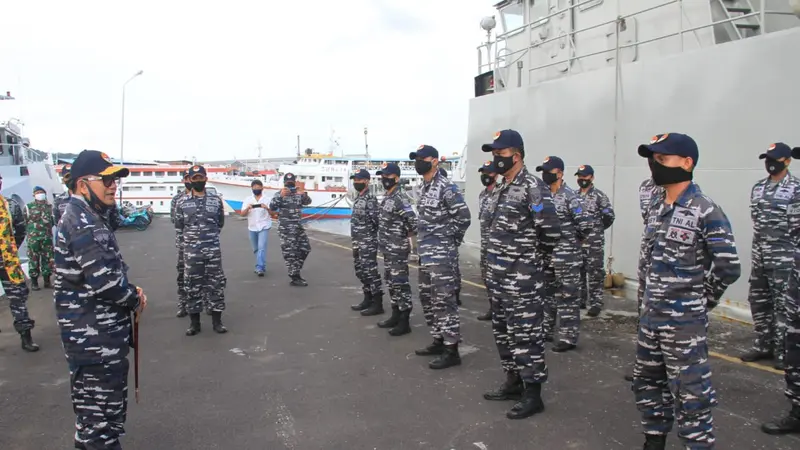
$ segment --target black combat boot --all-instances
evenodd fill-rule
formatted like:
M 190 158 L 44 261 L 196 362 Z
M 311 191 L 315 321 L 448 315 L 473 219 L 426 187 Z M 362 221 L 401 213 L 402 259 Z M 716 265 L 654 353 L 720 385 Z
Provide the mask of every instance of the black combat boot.
M 212 327 L 214 331 L 220 334 L 224 334 L 228 331 L 226 327 L 222 324 L 221 320 L 221 316 L 222 312 L 220 311 L 212 311 Z
M 785 371 L 785 365 L 784 358 L 780 357 L 779 357 L 775 359 L 773 366 L 776 370 Z
M 380 328 L 391 328 L 396 326 L 399 322 L 401 314 L 397 305 L 391 305 L 392 313 L 388 319 L 378 322 L 377 326 Z
M 477 316 L 477 320 L 482 321 L 488 321 L 492 319 L 491 309 L 484 314 Z
M 385 312 L 383 306 L 382 299 L 383 301 L 383 293 L 382 292 L 372 295 L 372 301 L 370 305 L 367 309 L 360 312 L 361 316 L 372 316 L 382 314 Z
M 444 343 L 442 338 L 434 338 L 433 343 L 429 345 L 422 349 L 415 350 L 415 354 L 419 356 L 428 356 L 441 355 L 444 351 Z
M 38 282 L 38 277 L 31 277 L 31 290 L 37 291 L 41 289 L 40 288 Z
M 572 350 L 576 348 L 576 345 L 568 343 L 563 341 L 558 341 L 551 349 L 552 351 L 557 353 L 566 352 Z
M 800 406 L 795 405 L 787 416 L 774 421 L 762 424 L 761 428 L 763 432 L 773 435 L 778 435 L 796 433 L 800 433 Z
M 411 309 L 404 311 L 400 312 L 400 316 L 398 322 L 393 328 L 388 331 L 391 336 L 401 336 L 407 334 L 411 332 L 410 321 L 410 317 Z
M 450 367 L 461 365 L 461 360 L 458 348 L 458 344 L 451 345 L 444 345 L 443 353 L 429 363 L 429 368 L 436 370 L 449 368 Z
M 544 405 L 541 396 L 541 389 L 542 385 L 539 383 L 524 383 L 524 388 L 520 400 L 508 411 L 506 415 L 508 419 L 523 419 L 544 411 Z
M 460 289 L 455 291 L 456 303 L 458 306 L 462 306 L 462 303 L 460 299 Z
M 523 383 L 518 373 L 510 371 L 506 373 L 506 380 L 499 388 L 485 392 L 483 396 L 485 400 L 495 401 L 516 400 L 518 401 L 521 397 L 524 388 Z
M 43 287 L 46 289 L 51 289 L 52 287 L 50 281 L 50 277 L 43 277 Z
M 595 305 L 590 307 L 587 313 L 588 317 L 595 317 L 599 316 L 602 310 L 603 309 L 599 306 Z
M 188 336 L 192 336 L 197 334 L 201 332 L 200 313 L 192 313 L 194 314 L 189 314 L 190 318 L 190 327 L 187 329 L 186 334 Z
M 304 280 L 298 275 L 293 275 L 295 276 L 291 276 L 292 279 L 290 283 L 291 286 L 302 287 L 308 286 L 308 283 Z
M 740 356 L 740 360 L 744 362 L 754 362 L 762 360 L 773 359 L 773 352 L 769 351 L 764 352 L 756 349 L 751 349 Z
M 370 293 L 367 291 L 363 291 L 364 297 L 361 303 L 355 305 L 351 305 L 351 309 L 354 311 L 362 311 L 366 309 L 370 306 L 372 297 Z
M 21 341 L 21 347 L 24 351 L 31 352 L 36 352 L 41 348 L 33 342 L 30 330 L 26 330 L 20 333 Z
M 646 434 L 646 440 L 644 445 L 643 450 L 666 450 L 666 443 L 667 435 L 654 435 Z

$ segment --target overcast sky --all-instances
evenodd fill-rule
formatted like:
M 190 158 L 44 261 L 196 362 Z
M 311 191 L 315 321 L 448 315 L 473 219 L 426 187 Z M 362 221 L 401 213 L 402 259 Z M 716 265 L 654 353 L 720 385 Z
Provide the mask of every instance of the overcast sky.
M 294 154 L 297 134 L 301 135 L 301 147 L 327 151 L 332 126 L 345 153 L 364 152 L 364 126 L 368 126 L 370 153 L 383 156 L 404 155 L 426 142 L 447 154 L 462 150 L 466 140 L 467 110 L 477 69 L 476 47 L 484 36 L 479 26 L 481 17 L 493 13 L 492 0 L 295 0 L 283 2 L 262 0 L 228 0 L 224 2 L 175 0 L 100 1 L 27 0 L 3 4 L 0 92 L 10 91 L 18 100 L 0 102 L 0 120 L 19 115 L 33 147 L 48 151 L 75 152 L 86 148 L 102 150 L 113 156 L 119 156 L 122 84 L 140 69 L 145 73 L 126 85 L 125 157 L 139 159 L 196 157 L 200 160 L 255 157 L 260 139 L 264 157 Z

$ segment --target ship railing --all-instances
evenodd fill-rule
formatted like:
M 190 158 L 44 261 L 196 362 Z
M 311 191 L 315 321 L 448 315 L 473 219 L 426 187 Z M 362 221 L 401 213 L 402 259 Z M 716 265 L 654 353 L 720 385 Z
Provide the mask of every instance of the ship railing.
M 490 70 L 495 72 L 494 91 L 506 89 L 505 82 L 501 69 L 508 69 L 526 55 L 529 56 L 529 72 L 535 71 L 567 63 L 567 71 L 571 73 L 573 61 L 579 61 L 584 58 L 616 52 L 618 60 L 620 50 L 654 42 L 677 36 L 681 36 L 680 51 L 684 52 L 684 43 L 683 36 L 688 33 L 693 33 L 698 45 L 702 45 L 697 32 L 704 29 L 752 18 L 758 22 L 760 33 L 767 34 L 766 17 L 772 15 L 796 16 L 794 12 L 767 10 L 767 0 L 751 0 L 749 4 L 759 4 L 759 9 L 748 13 L 695 26 L 686 26 L 687 18 L 684 9 L 684 0 L 668 0 L 660 4 L 654 5 L 629 14 L 618 14 L 617 18 L 574 30 L 546 39 L 534 42 L 533 37 L 534 30 L 544 25 L 552 18 L 579 8 L 596 4 L 596 0 L 584 0 L 533 20 L 526 24 L 498 35 L 494 41 L 490 40 L 478 46 L 478 75 Z M 653 38 L 620 45 L 620 28 L 625 26 L 626 19 L 637 17 L 645 13 L 667 7 L 678 3 L 679 30 L 662 34 Z M 575 56 L 575 35 L 616 23 L 616 46 L 607 49 Z M 562 40 L 566 37 L 569 42 L 568 57 L 558 61 L 531 67 L 531 50 L 554 41 Z M 529 40 L 531 44 L 524 48 L 512 51 L 502 45 L 511 37 L 526 31 L 529 33 Z M 485 50 L 490 60 L 484 64 L 481 59 Z M 492 59 L 491 47 L 496 48 Z

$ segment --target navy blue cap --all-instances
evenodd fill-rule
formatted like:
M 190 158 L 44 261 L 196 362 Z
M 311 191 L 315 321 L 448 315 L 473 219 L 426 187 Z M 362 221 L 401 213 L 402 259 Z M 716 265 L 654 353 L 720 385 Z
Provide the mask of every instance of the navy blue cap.
M 400 176 L 401 172 L 400 167 L 395 163 L 384 163 L 381 169 L 375 173 L 378 175 L 395 175 Z
M 187 174 L 189 178 L 193 177 L 194 175 L 201 174 L 205 176 L 206 174 L 206 170 L 203 166 L 199 165 L 195 165 L 188 169 Z
M 792 157 L 796 159 L 800 159 L 800 147 L 796 147 L 792 149 Z
M 182 177 L 184 178 L 188 177 L 189 173 L 189 169 L 188 168 L 183 171 L 182 172 Z
M 418 158 L 423 158 L 431 157 L 438 158 L 439 154 L 437 149 L 431 146 L 427 145 L 421 145 L 415 152 L 411 152 L 409 156 L 410 160 L 414 160 Z
M 589 165 L 583 165 L 578 168 L 578 171 L 574 174 L 577 176 L 587 176 L 594 175 L 594 169 Z
M 767 151 L 759 156 L 759 159 L 763 159 L 768 158 L 776 160 L 783 158 L 791 158 L 793 155 L 793 151 L 787 144 L 780 142 L 771 144 Z
M 688 135 L 677 133 L 667 133 L 654 136 L 649 143 L 638 146 L 638 154 L 642 157 L 649 158 L 655 153 L 692 158 L 695 166 L 697 166 L 699 155 L 699 151 L 696 142 Z
M 359 171 L 354 174 L 349 178 L 353 179 L 370 179 L 370 173 L 365 169 L 360 169 Z
M 284 182 L 292 182 L 296 181 L 296 177 L 293 173 L 289 172 L 284 175 Z
M 122 166 L 115 166 L 107 154 L 94 150 L 83 150 L 74 161 L 70 170 L 72 180 L 76 180 L 80 178 L 93 175 L 100 176 L 127 177 L 130 170 Z
M 497 168 L 492 160 L 490 160 L 485 162 L 484 161 L 483 165 L 478 168 L 478 172 L 491 173 L 497 173 Z
M 490 152 L 494 150 L 509 148 L 516 148 L 524 151 L 524 145 L 523 140 L 519 132 L 511 129 L 507 129 L 495 133 L 492 143 L 482 145 L 482 152 Z
M 556 156 L 550 156 L 546 157 L 542 164 L 542 165 L 536 167 L 535 169 L 537 172 L 542 171 L 550 172 L 550 170 L 557 169 L 564 170 L 564 163 L 562 159 Z

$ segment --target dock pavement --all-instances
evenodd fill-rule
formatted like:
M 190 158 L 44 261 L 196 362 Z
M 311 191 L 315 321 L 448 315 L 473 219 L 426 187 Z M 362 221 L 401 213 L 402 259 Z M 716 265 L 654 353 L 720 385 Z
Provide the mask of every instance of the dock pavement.
M 230 331 L 224 335 L 215 334 L 205 313 L 201 335 L 185 337 L 188 320 L 175 318 L 176 296 L 174 233 L 168 219 L 158 217 L 145 232 L 123 231 L 116 234 L 132 280 L 147 292 L 150 304 L 141 321 L 141 402 L 134 403 L 132 373 L 124 449 L 142 450 L 386 450 L 409 449 L 464 450 L 569 450 L 640 449 L 643 439 L 632 392 L 623 375 L 634 357 L 635 304 L 609 296 L 602 316 L 584 319 L 578 349 L 561 355 L 546 350 L 550 377 L 543 390 L 546 411 L 532 418 L 512 422 L 504 417 L 512 403 L 484 401 L 481 394 L 504 379 L 488 323 L 474 320 L 488 306 L 476 261 L 463 257 L 462 366 L 436 372 L 426 367 L 430 358 L 414 356 L 413 350 L 428 344 L 431 338 L 424 324 L 416 290 L 416 266 L 411 268 L 414 297 L 413 333 L 395 339 L 374 325 L 387 315 L 365 318 L 349 309 L 362 295 L 353 268 L 349 237 L 309 230 L 312 250 L 303 272 L 309 287 L 291 287 L 280 252 L 277 228 L 270 231 L 266 278 L 256 278 L 245 222 L 231 217 L 222 234 L 223 265 L 227 278 L 225 322 Z M 36 324 L 33 337 L 43 348 L 35 355 L 21 351 L 5 299 L 0 303 L 0 450 L 71 449 L 74 421 L 69 394 L 69 377 L 56 323 L 51 289 L 31 293 L 29 307 Z M 768 366 L 740 363 L 736 356 L 750 345 L 753 333 L 746 325 L 713 320 L 710 329 L 713 377 L 721 405 L 714 410 L 718 449 L 800 449 L 800 436 L 769 437 L 759 430 L 760 423 L 788 411 L 782 374 Z M 669 449 L 680 449 L 674 430 L 669 439 Z

